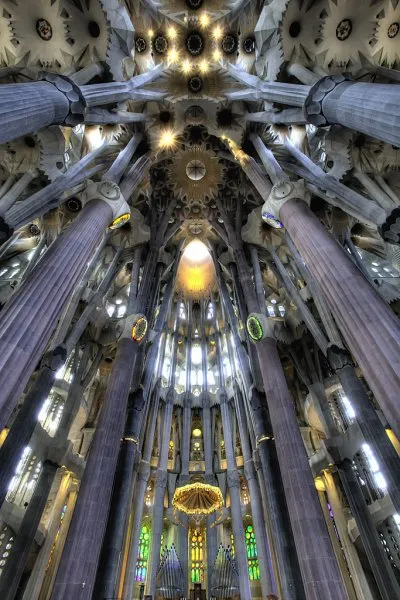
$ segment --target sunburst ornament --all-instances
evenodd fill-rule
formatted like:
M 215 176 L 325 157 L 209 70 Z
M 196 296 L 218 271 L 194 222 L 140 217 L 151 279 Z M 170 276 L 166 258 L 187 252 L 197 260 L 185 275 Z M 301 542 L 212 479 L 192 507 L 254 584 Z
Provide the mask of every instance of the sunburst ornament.
M 400 61 L 400 2 L 395 9 L 391 2 L 387 0 L 383 15 L 378 21 L 377 29 L 375 33 L 376 43 L 374 47 L 374 59 L 384 66 L 392 67 L 398 61 Z
M 71 63 L 74 51 L 68 43 L 66 26 L 63 17 L 63 8 L 60 0 L 31 0 L 27 2 L 23 0 L 18 0 L 14 2 L 6 1 L 6 7 L 11 16 L 12 42 L 16 59 L 24 59 L 31 65 L 38 65 L 45 68 L 64 68 Z
M 317 56 L 320 63 L 325 67 L 345 67 L 353 65 L 360 65 L 362 57 L 371 57 L 371 47 L 369 43 L 373 38 L 376 22 L 376 6 L 371 5 L 371 0 L 364 1 L 361 11 L 359 0 L 329 0 L 328 14 L 324 21 L 321 34 L 322 40 L 318 47 Z
M 222 169 L 217 157 L 214 153 L 208 151 L 202 146 L 192 146 L 176 153 L 174 157 L 174 161 L 170 168 L 172 177 L 170 178 L 175 184 L 175 188 L 179 197 L 184 198 L 190 202 L 196 201 L 202 203 L 207 199 L 213 198 L 217 193 L 218 189 L 218 185 L 221 181 L 222 173 Z
M 316 49 L 316 45 L 315 41 L 319 38 L 322 24 L 321 13 L 321 6 L 317 4 L 312 6 L 308 3 L 298 0 L 292 0 L 288 5 L 283 17 L 280 29 L 283 51 L 283 57 L 285 61 L 302 60 L 308 61 L 312 60 Z
M 104 61 L 106 57 L 109 33 L 109 30 L 106 17 L 101 7 L 100 2 L 93 2 L 93 0 L 89 3 L 82 0 L 78 3 L 71 2 L 66 5 L 63 13 L 68 34 L 67 41 L 73 49 L 74 55 L 77 56 L 78 65 L 84 66 L 91 62 Z

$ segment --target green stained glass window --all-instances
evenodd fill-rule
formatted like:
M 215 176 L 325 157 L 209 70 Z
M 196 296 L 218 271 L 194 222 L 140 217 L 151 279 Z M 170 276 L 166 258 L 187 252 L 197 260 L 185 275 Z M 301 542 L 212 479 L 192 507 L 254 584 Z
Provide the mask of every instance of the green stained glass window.
M 139 540 L 138 555 L 135 576 L 135 580 L 141 582 L 145 582 L 147 573 L 149 555 L 150 541 L 150 527 L 143 523 Z
M 260 580 L 260 575 L 257 551 L 256 542 L 253 525 L 250 524 L 246 526 L 245 533 L 246 552 L 247 556 L 248 564 L 249 580 Z
M 189 533 L 190 537 L 189 539 L 190 545 L 191 571 L 191 583 L 201 583 L 204 579 L 204 546 L 205 532 L 203 528 L 199 529 L 191 529 Z

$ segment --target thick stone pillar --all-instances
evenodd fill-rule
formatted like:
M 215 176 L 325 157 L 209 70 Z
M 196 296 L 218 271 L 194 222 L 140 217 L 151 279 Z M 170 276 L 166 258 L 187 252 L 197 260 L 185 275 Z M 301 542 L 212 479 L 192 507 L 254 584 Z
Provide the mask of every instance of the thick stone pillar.
M 239 587 L 241 600 L 250 600 L 251 596 L 248 574 L 247 557 L 240 497 L 239 482 L 239 476 L 236 463 L 234 445 L 232 434 L 232 424 L 230 410 L 228 404 L 228 400 L 225 391 L 220 391 L 220 405 L 224 437 L 227 466 L 227 483 L 230 495 L 232 524 L 235 546 L 235 557 L 239 574 Z
M 168 475 L 167 471 L 168 465 L 168 456 L 173 410 L 174 389 L 170 388 L 167 397 L 163 418 L 163 425 L 159 461 L 158 468 L 155 475 L 155 484 L 154 501 L 152 515 L 152 535 L 148 576 L 146 584 L 147 589 L 147 593 L 154 597 L 155 593 L 156 577 L 160 559 L 160 546 L 163 527 L 164 499 Z
M 2 572 L 0 579 L 0 595 L 3 600 L 14 600 L 23 574 L 41 517 L 58 467 L 54 464 L 46 460 L 43 465 L 39 480 L 34 491 L 16 536 L 16 540 L 13 547 L 11 559 L 7 561 L 6 565 Z
M 130 375 L 132 371 L 136 354 L 139 346 L 131 337 L 131 328 L 128 324 L 119 343 L 112 371 L 110 376 L 98 425 L 93 440 L 72 521 L 64 549 L 52 594 L 52 600 L 91 600 L 99 557 L 107 520 L 119 450 L 119 443 L 124 431 L 125 419 L 131 380 Z
M 154 394 L 148 426 L 146 433 L 142 459 L 138 471 L 133 503 L 134 509 L 132 524 L 132 530 L 128 553 L 127 565 L 123 588 L 122 600 L 132 600 L 135 579 L 136 565 L 143 514 L 146 490 L 151 473 L 150 464 L 152 450 L 154 442 L 154 436 L 157 418 L 159 403 L 159 394 L 158 389 Z
M 128 403 L 128 410 L 124 434 L 120 445 L 120 449 L 109 516 L 99 566 L 94 595 L 101 597 L 111 597 L 117 593 L 121 556 L 131 501 L 135 460 L 137 449 L 143 410 L 147 399 L 141 389 L 137 389 L 131 396 Z M 148 294 L 143 293 L 141 288 L 138 297 L 134 303 L 132 296 L 136 296 L 135 270 L 132 271 L 132 284 L 130 289 L 129 304 L 132 310 L 142 313 L 146 301 L 156 295 L 157 289 L 156 280 L 150 288 L 148 279 L 153 279 L 154 271 L 161 277 L 162 264 L 155 269 L 156 256 L 149 253 L 148 260 L 153 268 L 145 270 L 145 275 L 142 280 L 143 290 L 148 290 Z M 156 329 L 160 330 L 164 324 L 167 309 L 170 302 L 170 294 L 167 289 L 158 317 Z M 135 363 L 135 372 L 140 382 L 144 356 L 142 352 Z M 138 382 L 134 380 L 133 384 L 136 389 Z
M 182 424 L 181 462 L 181 473 L 179 479 L 179 485 L 186 485 L 189 481 L 190 442 L 191 438 L 192 406 L 189 386 L 187 389 L 186 396 L 184 400 Z M 184 583 L 184 596 L 188 597 L 188 519 L 187 515 L 181 514 L 181 520 L 184 527 L 179 527 L 179 559 L 183 571 Z M 190 368 L 191 362 L 189 358 L 192 344 L 188 343 L 188 352 L 187 369 L 189 373 L 187 378 L 190 382 Z
M 307 600 L 345 600 L 347 596 L 333 550 L 319 501 L 304 445 L 295 413 L 293 401 L 290 395 L 275 342 L 272 338 L 265 338 L 257 346 L 262 373 L 283 484 Z
M 276 451 L 270 426 L 266 426 L 262 407 L 263 403 L 262 395 L 254 388 L 249 367 L 249 362 L 237 332 L 237 322 L 226 284 L 219 269 L 216 264 L 220 291 L 225 310 L 228 315 L 232 333 L 235 338 L 235 348 L 237 352 L 246 388 L 249 390 L 252 423 L 254 427 L 265 484 L 264 491 L 268 506 L 268 511 L 265 517 L 269 522 L 271 529 L 271 539 L 278 572 L 277 583 L 282 596 L 286 600 L 299 600 L 304 598 L 300 573 L 283 489 L 276 455 Z
M 400 146 L 400 85 L 394 84 L 369 83 L 353 81 L 345 75 L 339 74 L 325 77 L 313 85 L 305 102 L 305 113 L 309 122 L 317 126 L 322 126 L 338 124 L 384 141 L 395 146 Z
M 113 220 L 113 210 L 107 203 L 100 200 L 93 200 L 87 204 L 74 222 L 60 235 L 33 270 L 20 288 L 3 309 L 0 320 L 0 388 L 2 392 L 0 400 L 0 428 L 6 423 L 31 374 L 44 350 L 57 323 L 58 318 L 71 293 L 78 282 L 105 229 Z
M 353 515 L 356 520 L 365 551 L 381 596 L 383 600 L 392 600 L 395 598 L 400 598 L 400 587 L 397 581 L 389 560 L 386 556 L 375 526 L 372 521 L 369 510 L 353 469 L 350 459 L 345 459 L 338 467 L 340 477 Z
M 261 585 L 263 598 L 266 599 L 272 594 L 276 594 L 277 590 L 273 573 L 271 555 L 269 548 L 263 514 L 262 500 L 257 478 L 256 471 L 253 461 L 249 438 L 249 434 L 240 391 L 236 388 L 235 395 L 235 405 L 243 456 L 245 462 L 244 467 L 245 476 L 249 487 L 252 514 L 256 540 L 257 552 L 259 564 Z
M 369 385 L 398 438 L 400 434 L 400 410 L 398 400 L 400 389 L 400 322 L 390 308 L 386 305 L 349 258 L 344 250 L 328 232 L 307 206 L 305 202 L 297 197 L 291 197 L 288 201 L 275 205 L 281 209 L 275 209 L 283 222 L 312 275 L 321 288 L 350 351 L 357 361 Z
M 62 124 L 73 126 L 83 122 L 86 103 L 79 87 L 69 78 L 60 74 L 43 73 L 43 80 L 36 82 L 0 85 L 0 143 L 4 143 L 18 137 L 35 132 L 50 125 Z

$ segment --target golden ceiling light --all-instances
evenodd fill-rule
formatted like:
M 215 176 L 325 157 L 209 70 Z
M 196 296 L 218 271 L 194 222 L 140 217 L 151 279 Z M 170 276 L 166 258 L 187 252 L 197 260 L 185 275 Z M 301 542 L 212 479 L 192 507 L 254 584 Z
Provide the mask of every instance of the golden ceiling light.
M 168 51 L 167 55 L 167 59 L 170 64 L 174 64 L 178 62 L 179 58 L 180 55 L 178 50 L 174 47 L 173 47 Z
M 184 251 L 178 268 L 177 281 L 177 287 L 186 296 L 197 299 L 205 296 L 209 294 L 215 285 L 215 274 L 214 265 L 210 254 L 205 244 L 197 238 L 189 243 Z
M 222 28 L 220 25 L 216 25 L 213 29 L 212 35 L 214 39 L 218 41 L 219 40 L 222 38 L 223 32 Z
M 168 37 L 172 40 L 175 40 L 177 36 L 177 32 L 176 28 L 172 25 L 168 27 L 167 32 Z
M 207 73 L 209 69 L 209 65 L 207 60 L 206 59 L 202 59 L 199 64 L 199 69 L 200 71 L 203 75 Z
M 189 59 L 185 59 L 181 64 L 181 69 L 183 74 L 184 73 L 186 75 L 190 73 L 192 69 L 192 64 L 190 60 Z
M 175 147 L 176 143 L 176 135 L 173 130 L 169 129 L 165 129 L 161 134 L 159 140 L 158 145 L 160 149 L 172 149 Z
M 172 503 L 175 509 L 183 512 L 189 516 L 209 515 L 214 513 L 223 507 L 223 498 L 221 490 L 216 486 L 198 482 L 195 482 L 176 489 L 174 495 Z
M 192 436 L 196 438 L 197 438 L 201 437 L 202 433 L 201 429 L 199 428 L 194 428 L 192 432 Z
M 199 20 L 200 24 L 201 27 L 204 28 L 208 27 L 210 23 L 210 16 L 206 13 L 202 13 Z

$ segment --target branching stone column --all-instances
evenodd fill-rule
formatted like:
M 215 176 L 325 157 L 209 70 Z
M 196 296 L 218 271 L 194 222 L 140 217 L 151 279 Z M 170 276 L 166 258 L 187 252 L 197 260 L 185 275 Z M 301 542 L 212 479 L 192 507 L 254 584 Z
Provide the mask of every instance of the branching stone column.
M 79 87 L 69 78 L 60 74 L 43 73 L 41 81 L 29 83 L 7 84 L 0 85 L 0 143 L 4 143 L 18 137 L 35 132 L 50 125 L 62 124 L 73 126 L 83 122 L 86 103 Z
M 130 99 L 146 97 L 146 91 L 141 88 L 160 76 L 165 66 L 161 64 L 143 74 L 132 77 L 127 81 L 78 86 L 73 79 L 60 74 L 43 72 L 40 75 L 40 81 L 26 83 L 8 84 L 0 84 L 0 144 L 30 133 L 33 133 L 50 125 L 61 125 L 74 126 L 84 122 L 86 107 L 112 104 Z M 164 94 L 148 91 L 147 98 L 162 98 Z
M 232 524 L 235 546 L 235 557 L 239 574 L 239 582 L 240 596 L 242 600 L 250 600 L 251 596 L 248 572 L 246 547 L 245 543 L 243 521 L 241 508 L 239 484 L 239 474 L 237 469 L 233 439 L 232 434 L 232 427 L 231 412 L 228 403 L 228 399 L 225 390 L 220 390 L 220 405 L 224 437 L 227 466 L 227 483 L 230 495 Z
M 132 337 L 132 328 L 136 321 L 136 316 L 131 316 L 126 319 L 125 327 L 117 351 L 106 392 L 98 426 L 96 430 L 81 486 L 73 518 L 64 549 L 52 595 L 52 600 L 88 600 L 92 597 L 96 573 L 110 505 L 114 477 L 117 464 L 120 440 L 123 435 L 131 380 L 129 376 L 132 372 L 139 345 Z
M 118 587 L 118 576 L 121 564 L 121 555 L 132 496 L 135 459 L 139 440 L 140 428 L 145 405 L 148 401 L 149 390 L 144 391 L 138 388 L 130 396 L 125 429 L 121 444 L 110 510 L 95 587 L 95 595 L 107 597 L 116 595 Z M 155 329 L 157 334 L 160 334 L 165 322 L 167 310 L 170 304 L 172 286 L 168 284 L 157 319 Z M 140 291 L 136 302 L 131 302 L 136 286 L 133 270 L 128 310 L 142 312 L 149 298 Z M 151 299 L 155 298 L 157 291 L 157 282 L 163 268 L 163 264 L 159 264 L 156 269 L 156 276 L 149 291 L 149 295 Z M 143 366 L 143 353 L 137 360 L 135 370 L 138 374 L 138 382 L 133 381 L 134 389 L 138 385 Z M 156 356 L 152 353 L 152 363 L 146 367 L 154 371 Z M 142 278 L 143 289 L 148 289 L 147 282 Z M 154 272 L 147 270 L 147 277 L 153 276 Z M 150 254 L 148 260 L 153 260 Z
M 243 288 L 249 313 L 258 313 L 262 323 L 262 339 L 256 344 L 262 375 L 283 483 L 305 591 L 307 600 L 345 600 L 347 596 L 331 543 L 312 475 L 300 430 L 275 341 L 270 335 L 266 317 L 260 314 L 242 244 L 237 238 L 229 219 L 223 209 L 222 216 L 234 254 L 239 275 Z
M 261 99 L 291 106 L 303 108 L 304 114 L 308 121 L 316 126 L 324 126 L 336 124 L 356 130 L 396 146 L 400 145 L 400 84 L 391 84 L 369 83 L 353 81 L 346 75 L 337 74 L 324 77 L 311 86 L 286 83 L 266 82 L 253 75 L 247 73 L 233 65 L 228 65 L 228 72 L 235 79 L 246 86 L 244 90 L 229 92 L 225 95 L 232 101 L 242 99 L 257 101 Z
M 24 402 L 12 424 L 6 439 L 0 449 L 0 505 L 2 504 L 7 493 L 9 483 L 15 471 L 24 447 L 28 444 L 37 424 L 37 417 L 43 402 L 48 396 L 55 381 L 57 371 L 65 364 L 79 340 L 81 334 L 76 335 L 76 331 L 85 323 L 81 333 L 90 320 L 85 317 L 85 310 L 94 311 L 97 303 L 90 302 L 77 322 L 68 338 L 66 344 L 56 346 L 53 350 L 46 354 L 42 360 L 42 365 L 35 381 L 26 395 Z M 99 289 L 100 293 L 106 289 L 115 273 L 115 269 L 119 256 L 117 252 Z M 80 380 L 75 379 L 70 388 L 67 403 L 69 404 L 72 389 L 78 386 L 80 395 L 83 393 Z M 64 410 L 60 428 L 65 420 L 66 411 Z M 74 343 L 69 343 L 70 339 Z
M 2 392 L 0 403 L 0 422 L 2 427 L 6 423 L 31 374 L 44 350 L 56 325 L 59 316 L 72 291 L 78 282 L 105 229 L 121 211 L 122 203 L 109 199 L 115 193 L 106 183 L 99 186 L 95 195 L 86 205 L 75 221 L 59 236 L 16 293 L 2 311 L 0 322 L 0 385 Z M 128 207 L 123 200 L 124 212 L 130 212 Z
M 220 291 L 235 341 L 235 348 L 238 354 L 239 361 L 246 388 L 249 392 L 251 410 L 250 414 L 254 428 L 265 483 L 264 490 L 268 506 L 265 518 L 269 521 L 271 533 L 270 543 L 275 557 L 277 573 L 277 583 L 281 596 L 287 600 L 298 600 L 304 598 L 301 577 L 288 515 L 284 493 L 280 477 L 276 452 L 270 425 L 266 423 L 263 407 L 264 396 L 254 387 L 252 378 L 249 368 L 249 362 L 237 331 L 237 322 L 227 288 L 218 265 L 216 265 Z
M 284 182 L 275 186 L 266 205 L 266 210 L 276 217 L 281 219 L 312 275 L 321 288 L 350 351 L 357 361 L 369 385 L 397 436 L 400 437 L 400 410 L 398 400 L 400 389 L 400 321 L 365 279 L 343 249 L 324 227 L 311 211 L 303 199 L 304 195 L 301 184 Z

